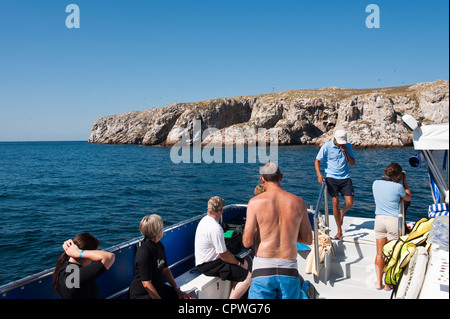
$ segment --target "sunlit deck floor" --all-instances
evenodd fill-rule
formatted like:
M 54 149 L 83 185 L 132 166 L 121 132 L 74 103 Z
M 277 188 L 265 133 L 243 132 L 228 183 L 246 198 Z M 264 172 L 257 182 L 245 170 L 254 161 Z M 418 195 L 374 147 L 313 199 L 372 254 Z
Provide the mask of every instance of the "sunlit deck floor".
M 335 247 L 336 257 L 331 256 L 330 265 L 330 271 L 328 275 L 328 279 L 325 283 L 326 272 L 322 268 L 318 276 L 305 274 L 307 252 L 299 252 L 298 258 L 299 268 L 299 272 L 305 280 L 309 280 L 314 286 L 319 294 L 319 298 L 332 299 L 389 299 L 393 291 L 377 290 L 375 287 L 375 274 L 374 263 L 376 252 L 376 245 L 374 233 L 374 219 L 361 218 L 345 216 L 343 225 L 344 235 L 340 240 L 332 240 Z M 333 238 L 336 233 L 336 225 L 332 214 L 330 217 L 330 237 Z

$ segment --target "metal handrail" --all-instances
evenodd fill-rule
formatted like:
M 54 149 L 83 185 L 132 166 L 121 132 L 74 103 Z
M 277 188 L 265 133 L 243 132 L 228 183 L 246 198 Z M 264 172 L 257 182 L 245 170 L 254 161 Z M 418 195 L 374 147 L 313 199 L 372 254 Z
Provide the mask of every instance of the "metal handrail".
M 325 231 L 328 236 L 329 234 L 329 218 L 328 205 L 327 188 L 326 183 L 327 182 L 323 181 L 314 212 L 314 237 L 315 265 L 316 271 L 318 274 L 320 267 L 319 246 L 318 235 L 320 208 L 323 198 L 325 209 Z
M 438 188 L 441 194 L 445 197 L 446 192 L 448 191 L 448 185 L 437 167 L 437 165 L 431 152 L 427 150 L 426 151 L 422 151 L 422 153 L 427 163 L 427 165 L 431 172 L 434 177 L 436 185 Z
M 398 222 L 398 230 L 399 236 L 401 236 L 405 235 L 406 230 L 405 227 L 405 204 L 403 199 L 400 199 L 399 207 Z

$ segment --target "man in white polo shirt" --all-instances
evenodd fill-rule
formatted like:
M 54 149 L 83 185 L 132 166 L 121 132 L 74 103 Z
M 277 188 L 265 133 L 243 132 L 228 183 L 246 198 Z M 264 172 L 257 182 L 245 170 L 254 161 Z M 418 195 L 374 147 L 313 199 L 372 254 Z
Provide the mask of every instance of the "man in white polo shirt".
M 351 145 L 348 141 L 346 131 L 337 129 L 335 132 L 334 139 L 324 144 L 320 149 L 315 160 L 315 168 L 319 183 L 321 184 L 326 181 L 329 195 L 332 197 L 333 211 L 338 230 L 335 239 L 342 237 L 342 227 L 344 215 L 353 205 L 354 192 L 350 175 L 349 166 L 355 166 L 355 156 Z M 345 199 L 345 203 L 340 210 L 339 193 L 343 195 Z M 324 161 L 325 180 L 320 171 L 320 161 Z
M 208 276 L 215 276 L 219 277 L 223 280 L 228 280 L 232 281 L 232 288 L 229 299 L 238 299 L 243 296 L 250 286 L 251 280 L 251 275 L 248 269 L 247 262 L 240 258 L 234 256 L 227 248 L 225 242 L 223 229 L 219 223 L 223 210 L 225 200 L 215 195 L 208 202 L 207 216 L 204 216 L 197 227 L 195 238 L 195 263 L 200 272 Z

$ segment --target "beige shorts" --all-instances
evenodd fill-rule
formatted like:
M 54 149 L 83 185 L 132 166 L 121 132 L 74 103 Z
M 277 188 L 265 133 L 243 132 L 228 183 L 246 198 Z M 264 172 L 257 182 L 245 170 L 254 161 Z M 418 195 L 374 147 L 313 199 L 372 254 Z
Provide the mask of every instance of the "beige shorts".
M 384 215 L 376 215 L 375 222 L 375 228 L 374 226 L 375 234 L 375 238 L 378 239 L 387 238 L 389 242 L 391 240 L 397 239 L 399 238 L 398 233 L 398 218 L 396 217 Z

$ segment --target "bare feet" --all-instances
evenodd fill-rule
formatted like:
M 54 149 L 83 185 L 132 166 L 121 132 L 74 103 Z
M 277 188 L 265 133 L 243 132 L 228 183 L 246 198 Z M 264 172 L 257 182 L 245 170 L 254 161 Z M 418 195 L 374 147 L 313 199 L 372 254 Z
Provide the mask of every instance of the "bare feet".
M 378 290 L 382 290 L 389 291 L 393 289 L 392 287 L 386 284 L 385 283 L 384 288 L 382 284 L 374 283 L 375 284 L 375 288 Z
M 340 239 L 342 236 L 342 232 L 338 232 L 335 236 L 334 239 Z

